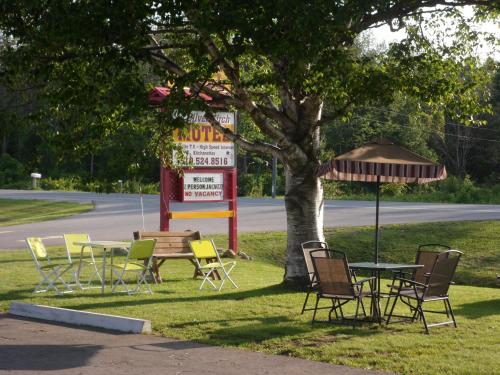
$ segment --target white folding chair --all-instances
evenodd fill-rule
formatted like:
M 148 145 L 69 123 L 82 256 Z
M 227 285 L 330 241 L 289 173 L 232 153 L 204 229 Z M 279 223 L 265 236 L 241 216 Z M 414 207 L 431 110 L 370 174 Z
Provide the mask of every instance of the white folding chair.
M 112 292 L 120 285 L 124 287 L 126 292 L 130 295 L 140 292 L 141 284 L 145 286 L 149 294 L 152 294 L 152 290 L 147 282 L 146 277 L 148 275 L 151 268 L 151 262 L 156 243 L 156 239 L 148 239 L 144 240 L 137 240 L 133 242 L 124 263 L 112 264 L 112 273 L 118 278 L 113 285 Z M 137 277 L 137 283 L 135 289 L 130 290 L 124 280 L 125 275 L 130 273 L 135 273 Z
M 199 289 L 201 290 L 206 281 L 215 289 L 221 290 L 226 280 L 229 280 L 235 288 L 238 288 L 236 284 L 229 275 L 232 270 L 236 265 L 236 261 L 222 262 L 213 240 L 196 240 L 189 243 L 194 256 L 194 260 L 198 268 L 204 277 Z M 210 278 L 210 277 L 215 275 L 219 270 L 223 272 L 219 289 Z M 201 260 L 205 259 L 208 263 L 204 265 L 201 265 Z
M 65 234 L 63 235 L 65 243 L 69 263 L 75 265 L 76 258 L 79 259 L 77 267 L 74 271 L 74 279 L 77 286 L 84 290 L 80 278 L 80 273 L 85 266 L 91 266 L 91 273 L 87 283 L 87 287 L 90 287 L 96 275 L 99 280 L 99 288 L 102 283 L 102 278 L 98 270 L 97 265 L 100 263 L 95 260 L 92 247 L 88 246 L 83 247 L 75 243 L 83 243 L 91 241 L 88 234 Z
M 53 289 L 58 295 L 62 293 L 55 284 L 59 280 L 66 289 L 67 292 L 71 292 L 72 290 L 69 284 L 65 282 L 62 276 L 71 269 L 73 268 L 73 264 L 63 263 L 56 263 L 51 260 L 43 243 L 41 238 L 30 237 L 26 239 L 27 244 L 35 264 L 37 270 L 41 276 L 41 280 L 34 290 L 33 293 L 45 292 Z M 41 288 L 45 285 L 47 285 L 45 289 Z

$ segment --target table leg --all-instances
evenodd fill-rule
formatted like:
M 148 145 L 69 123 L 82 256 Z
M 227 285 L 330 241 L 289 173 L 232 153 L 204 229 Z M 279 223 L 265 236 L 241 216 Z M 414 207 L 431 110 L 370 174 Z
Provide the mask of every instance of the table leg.
M 105 282 L 105 273 L 106 255 L 106 250 L 107 249 L 103 248 L 103 256 L 102 273 L 101 290 L 101 294 L 104 294 Z
M 114 252 L 114 248 L 111 248 L 110 250 L 111 254 L 111 258 L 110 265 L 111 263 L 110 272 L 110 286 L 112 289 L 113 285 L 113 262 Z
M 80 256 L 78 268 L 76 274 L 76 279 L 75 281 L 78 287 L 82 290 L 83 290 L 83 288 L 80 282 L 80 275 L 82 263 L 83 257 L 84 246 L 82 246 Z
M 376 281 L 377 285 L 376 304 L 376 318 L 378 323 L 381 324 L 381 307 L 380 303 L 381 291 L 381 274 L 379 270 L 377 270 Z

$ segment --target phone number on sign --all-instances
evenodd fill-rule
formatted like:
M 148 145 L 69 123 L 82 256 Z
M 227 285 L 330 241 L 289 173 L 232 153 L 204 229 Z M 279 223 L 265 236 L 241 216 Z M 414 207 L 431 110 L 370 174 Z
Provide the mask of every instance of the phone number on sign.
M 232 166 L 233 164 L 232 159 L 227 157 L 195 157 L 191 159 L 192 164 L 196 166 Z

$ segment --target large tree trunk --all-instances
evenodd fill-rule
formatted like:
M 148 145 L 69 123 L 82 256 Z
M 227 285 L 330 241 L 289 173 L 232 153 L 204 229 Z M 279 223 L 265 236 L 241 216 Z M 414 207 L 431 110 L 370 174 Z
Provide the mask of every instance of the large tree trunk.
M 286 183 L 285 204 L 287 216 L 287 251 L 284 281 L 287 284 L 305 286 L 309 281 L 308 275 L 301 247 L 301 243 L 311 240 L 315 240 L 324 241 L 323 226 L 323 192 L 321 182 L 314 174 L 314 170 L 306 168 L 298 173 L 293 173 L 287 169 L 286 176 Z

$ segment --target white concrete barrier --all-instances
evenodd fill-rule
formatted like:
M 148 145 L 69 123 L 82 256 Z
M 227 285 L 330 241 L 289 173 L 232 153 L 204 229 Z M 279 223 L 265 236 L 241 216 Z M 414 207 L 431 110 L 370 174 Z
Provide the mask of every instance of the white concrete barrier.
M 9 314 L 19 316 L 82 326 L 87 326 L 132 333 L 151 333 L 151 321 L 112 315 L 61 308 L 41 305 L 32 304 L 15 301 L 10 304 Z

